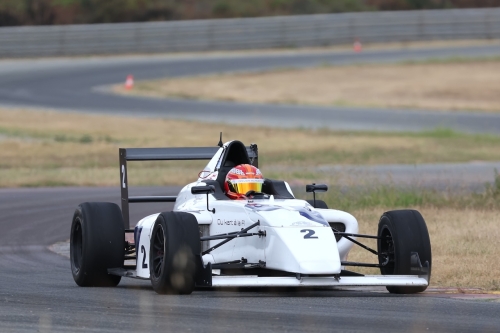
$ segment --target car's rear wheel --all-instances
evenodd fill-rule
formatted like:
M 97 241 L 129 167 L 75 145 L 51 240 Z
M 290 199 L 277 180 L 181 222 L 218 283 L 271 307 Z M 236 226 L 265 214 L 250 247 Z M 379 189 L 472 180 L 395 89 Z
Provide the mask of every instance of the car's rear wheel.
M 422 264 L 428 261 L 429 267 L 429 280 L 432 263 L 432 258 L 430 240 L 426 224 L 421 214 L 415 210 L 397 210 L 384 213 L 380 219 L 378 227 L 378 252 L 383 255 L 379 257 L 379 264 L 386 264 L 381 267 L 381 274 L 388 275 L 412 275 L 411 266 L 411 256 L 413 252 L 417 253 Z M 387 290 L 392 293 L 403 294 L 408 294 L 426 291 L 427 286 L 418 286 L 414 287 L 408 286 L 388 286 Z
M 181 212 L 164 212 L 159 215 L 154 225 L 151 237 L 149 262 L 151 282 L 154 290 L 160 294 L 190 294 L 194 290 L 197 266 L 196 259 L 200 254 L 201 250 L 199 230 L 197 220 L 192 214 Z
M 87 202 L 79 205 L 74 214 L 71 228 L 70 241 L 70 257 L 72 274 L 75 281 L 79 286 L 117 286 L 122 277 L 108 274 L 107 269 L 112 268 L 123 267 L 125 246 L 123 218 L 119 207 L 115 203 Z

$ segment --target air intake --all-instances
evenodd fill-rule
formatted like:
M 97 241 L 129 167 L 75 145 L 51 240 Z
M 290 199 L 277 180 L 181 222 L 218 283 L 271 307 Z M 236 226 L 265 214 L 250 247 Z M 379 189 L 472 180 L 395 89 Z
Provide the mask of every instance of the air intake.
M 329 224 L 333 231 L 334 228 L 336 231 L 345 232 L 345 224 L 344 224 L 340 222 L 329 222 Z M 341 235 L 335 235 L 336 241 L 338 242 L 342 237 Z

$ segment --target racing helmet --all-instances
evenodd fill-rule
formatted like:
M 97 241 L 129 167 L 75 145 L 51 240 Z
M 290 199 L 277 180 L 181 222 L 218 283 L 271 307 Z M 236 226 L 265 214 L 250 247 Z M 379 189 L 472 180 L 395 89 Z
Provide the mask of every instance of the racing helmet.
M 244 198 L 246 193 L 250 191 L 262 192 L 262 186 L 264 182 L 263 176 L 259 169 L 254 166 L 247 164 L 240 164 L 229 171 L 226 177 L 224 184 L 224 188 L 226 195 L 232 199 L 237 199 Z

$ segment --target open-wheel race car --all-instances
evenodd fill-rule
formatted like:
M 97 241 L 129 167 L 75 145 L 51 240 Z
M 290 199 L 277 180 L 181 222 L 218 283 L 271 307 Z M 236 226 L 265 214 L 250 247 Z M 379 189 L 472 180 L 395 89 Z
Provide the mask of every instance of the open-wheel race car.
M 70 247 L 71 270 L 75 281 L 79 286 L 116 286 L 125 277 L 150 280 L 153 288 L 158 293 L 190 294 L 195 288 L 212 287 L 316 287 L 385 286 L 390 293 L 415 293 L 425 291 L 429 282 L 432 262 L 430 240 L 425 222 L 420 213 L 414 210 L 387 211 L 380 217 L 377 236 L 359 234 L 357 220 L 349 213 L 328 208 L 324 201 L 316 200 L 316 192 L 327 191 L 327 185 L 306 185 L 306 192 L 312 192 L 313 200 L 297 200 L 286 181 L 264 179 L 258 168 L 258 149 L 255 143 L 247 147 L 239 141 L 221 142 L 218 147 L 156 148 L 123 148 L 119 150 L 121 193 L 121 210 L 115 203 L 85 202 L 76 209 L 71 226 Z M 127 161 L 164 160 L 202 160 L 210 160 L 196 181 L 183 187 L 178 196 L 128 196 Z M 174 209 L 142 218 L 132 230 L 129 225 L 129 204 L 142 202 L 175 202 Z M 346 261 L 352 245 L 357 245 L 373 253 L 379 259 L 377 264 Z M 363 275 L 346 269 L 355 266 L 380 268 L 381 275 Z M 359 242 L 360 238 L 377 239 L 377 249 L 372 249 Z

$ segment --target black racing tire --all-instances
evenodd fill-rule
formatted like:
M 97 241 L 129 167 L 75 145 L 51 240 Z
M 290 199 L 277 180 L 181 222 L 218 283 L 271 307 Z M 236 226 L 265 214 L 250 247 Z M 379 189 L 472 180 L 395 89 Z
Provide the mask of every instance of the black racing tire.
M 306 200 L 310 205 L 316 208 L 324 209 L 328 209 L 328 207 L 326 203 L 322 200 L 316 200 L 316 204 L 314 204 L 314 200 Z
M 164 212 L 160 214 L 155 222 L 151 236 L 149 263 L 151 282 L 153 289 L 159 294 L 191 294 L 194 289 L 197 271 L 196 258 L 199 258 L 201 251 L 200 237 L 197 219 L 192 214 L 181 212 Z
M 386 266 L 381 267 L 381 274 L 386 275 L 412 275 L 411 268 L 411 252 L 417 252 L 423 266 L 426 261 L 429 263 L 429 282 L 432 263 L 432 257 L 430 240 L 426 224 L 421 214 L 415 210 L 396 210 L 386 212 L 381 216 L 378 227 L 378 236 L 382 238 L 378 240 L 378 253 L 388 253 L 390 261 Z M 427 287 L 423 286 L 414 287 L 386 286 L 387 290 L 391 293 L 400 294 L 411 294 L 425 291 Z M 381 265 L 384 259 L 379 256 L 379 262 Z
M 124 263 L 125 241 L 125 236 L 123 218 L 120 208 L 114 203 L 99 202 L 87 202 L 79 205 L 74 214 L 71 228 L 70 241 L 70 253 L 71 269 L 73 277 L 77 285 L 84 287 L 93 286 L 97 287 L 106 286 L 117 286 L 121 280 L 121 276 L 111 275 L 106 271 L 110 268 L 123 267 Z

